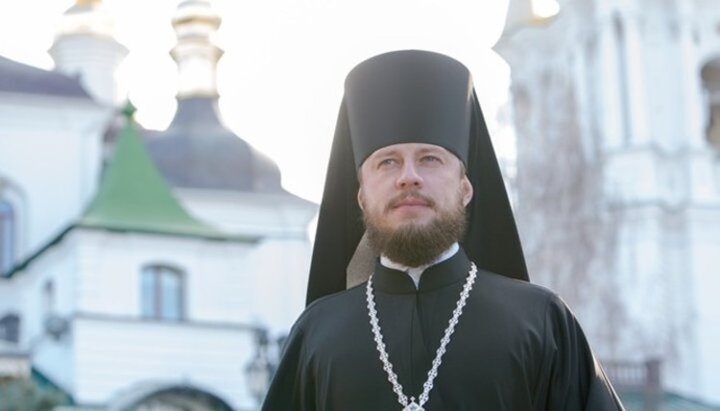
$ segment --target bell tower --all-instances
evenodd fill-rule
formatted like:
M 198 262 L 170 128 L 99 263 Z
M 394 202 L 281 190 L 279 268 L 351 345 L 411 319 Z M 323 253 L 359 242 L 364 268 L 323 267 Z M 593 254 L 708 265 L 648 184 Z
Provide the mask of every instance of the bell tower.
M 114 26 L 112 17 L 101 0 L 76 0 L 75 4 L 66 11 L 62 17 L 58 27 L 55 40 L 49 51 L 58 70 L 66 74 L 79 77 L 82 84 L 95 100 L 102 104 L 114 107 L 121 103 L 126 97 L 119 94 L 116 84 L 115 72 L 129 51 L 121 44 L 114 39 Z
M 206 0 L 184 0 L 179 3 L 172 21 L 177 37 L 177 43 L 170 53 L 178 66 L 179 76 L 178 99 L 194 97 L 217 97 L 216 76 L 217 63 L 223 54 L 223 50 L 213 43 L 213 38 L 221 23 L 221 18 L 212 8 L 210 2 Z
M 720 395 L 711 389 L 720 385 L 720 357 L 709 344 L 720 337 L 720 326 L 711 319 L 720 317 L 720 309 L 706 289 L 720 287 L 711 255 L 720 255 L 720 151 L 718 143 L 720 64 L 709 56 L 720 54 L 720 11 L 711 0 L 560 0 L 557 15 L 538 17 L 530 0 L 511 0 L 505 30 L 495 48 L 511 66 L 513 108 L 518 148 L 517 171 L 519 225 L 526 244 L 531 278 L 557 289 L 578 312 L 599 357 L 643 360 L 642 356 L 662 358 L 666 388 L 720 404 Z

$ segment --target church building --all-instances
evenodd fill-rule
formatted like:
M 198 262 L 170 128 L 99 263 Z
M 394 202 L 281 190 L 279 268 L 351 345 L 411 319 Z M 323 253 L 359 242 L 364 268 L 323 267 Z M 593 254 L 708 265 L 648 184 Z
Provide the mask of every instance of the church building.
M 100 0 L 79 0 L 63 15 L 51 52 L 57 69 L 49 72 L 0 57 L 0 344 L 0 379 L 32 379 L 60 391 L 73 409 L 256 410 L 272 368 L 271 359 L 295 318 L 302 311 L 310 252 L 307 228 L 318 206 L 283 190 L 278 165 L 224 126 L 219 114 L 215 70 L 223 51 L 211 41 L 222 20 L 207 0 L 180 0 L 171 22 L 178 37 L 171 54 L 179 68 L 178 110 L 166 131 L 144 130 L 133 121 L 133 108 L 116 89 L 115 72 L 128 51 L 113 38 L 111 15 Z
M 720 406 L 720 306 L 718 302 L 720 237 L 720 4 L 714 0 L 567 0 L 551 1 L 511 0 L 505 30 L 495 48 L 510 65 L 514 120 L 518 149 L 516 186 L 518 221 L 532 279 L 557 291 L 576 310 L 594 348 L 618 386 L 638 386 L 655 399 L 677 395 Z M 556 14 L 539 16 L 539 3 L 554 3 Z

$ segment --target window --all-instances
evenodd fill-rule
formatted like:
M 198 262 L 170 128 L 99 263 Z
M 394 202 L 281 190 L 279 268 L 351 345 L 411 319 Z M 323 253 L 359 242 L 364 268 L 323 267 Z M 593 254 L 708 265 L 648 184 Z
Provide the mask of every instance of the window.
M 709 143 L 716 147 L 720 147 L 720 59 L 715 59 L 705 64 L 702 69 L 701 74 L 707 102 L 706 115 L 706 138 Z
M 151 265 L 143 268 L 141 275 L 141 317 L 146 318 L 174 321 L 178 321 L 182 319 L 184 314 L 184 274 L 179 270 L 168 266 L 160 265 Z
M 42 293 L 43 295 L 43 312 L 46 318 L 55 311 L 55 286 L 53 280 L 47 280 L 44 285 Z
M 9 201 L 0 199 L 0 274 L 4 273 L 12 268 L 15 252 L 14 248 L 15 244 L 15 227 L 16 223 L 14 209 Z

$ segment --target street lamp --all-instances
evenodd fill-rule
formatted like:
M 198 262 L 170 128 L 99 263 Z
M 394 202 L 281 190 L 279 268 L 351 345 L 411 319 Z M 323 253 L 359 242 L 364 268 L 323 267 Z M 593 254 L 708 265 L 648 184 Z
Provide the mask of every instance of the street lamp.
M 268 348 L 269 342 L 267 329 L 259 328 L 256 330 L 255 349 L 255 357 L 249 362 L 245 368 L 245 372 L 248 388 L 251 395 L 259 406 L 262 402 L 268 389 L 275 368 L 268 358 Z

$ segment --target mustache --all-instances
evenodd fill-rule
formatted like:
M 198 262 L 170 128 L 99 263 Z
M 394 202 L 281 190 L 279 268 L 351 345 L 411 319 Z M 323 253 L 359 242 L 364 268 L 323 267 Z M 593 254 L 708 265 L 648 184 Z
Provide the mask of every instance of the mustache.
M 397 207 L 401 203 L 406 200 L 411 199 L 419 200 L 427 204 L 428 207 L 435 208 L 435 201 L 431 198 L 422 194 L 416 190 L 411 190 L 400 194 L 390 199 L 385 208 L 385 212 Z

